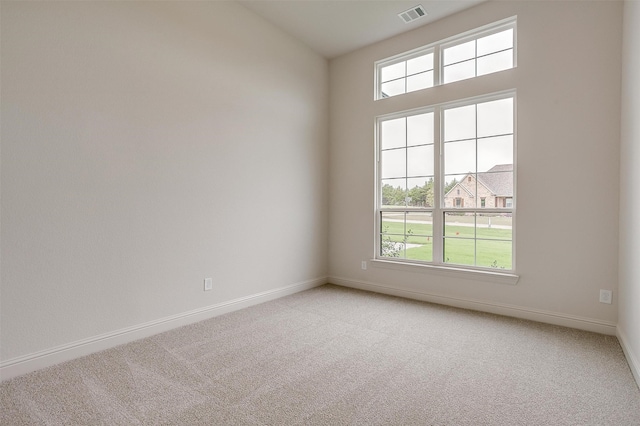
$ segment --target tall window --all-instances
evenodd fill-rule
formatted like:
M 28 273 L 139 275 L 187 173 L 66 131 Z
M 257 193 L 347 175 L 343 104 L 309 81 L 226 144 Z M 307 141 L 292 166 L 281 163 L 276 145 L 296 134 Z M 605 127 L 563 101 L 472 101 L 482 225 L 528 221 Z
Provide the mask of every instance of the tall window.
M 448 104 L 432 106 L 421 110 L 380 117 L 378 123 L 378 257 L 407 261 L 457 265 L 475 268 L 513 269 L 513 222 L 515 193 L 514 188 L 514 93 L 510 92 Z

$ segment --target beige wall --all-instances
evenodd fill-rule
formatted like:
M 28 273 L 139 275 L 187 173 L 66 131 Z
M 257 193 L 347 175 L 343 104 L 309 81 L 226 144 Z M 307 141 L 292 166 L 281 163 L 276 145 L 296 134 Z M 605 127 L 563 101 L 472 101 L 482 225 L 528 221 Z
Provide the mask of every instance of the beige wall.
M 621 145 L 620 190 L 625 196 L 620 198 L 620 259 L 619 318 L 618 333 L 637 380 L 640 385 L 640 166 L 640 95 L 640 1 L 626 1 L 624 8 L 624 30 L 622 85 L 622 130 Z
M 617 294 L 618 266 L 618 182 L 620 123 L 620 76 L 622 2 L 555 2 L 521 1 L 485 3 L 439 21 L 332 60 L 330 64 L 330 274 L 333 282 L 579 327 L 613 333 L 617 322 L 618 299 L 611 305 L 599 303 L 599 289 L 611 289 Z M 520 279 L 516 286 L 414 268 L 389 268 L 370 264 L 366 270 L 361 269 L 361 261 L 371 259 L 374 254 L 374 118 L 378 115 L 434 104 L 450 98 L 463 98 L 513 88 L 517 89 L 517 175 L 516 266 Z M 514 15 L 518 16 L 518 68 L 374 102 L 373 65 L 375 61 Z M 578 203 L 567 202 L 565 190 L 568 186 Z
M 327 173 L 328 65 L 326 60 L 235 2 L 1 2 L 2 149 L 1 178 L 2 204 L 1 281 L 1 358 L 3 362 L 168 317 L 323 277 L 327 274 L 328 195 Z M 213 277 L 214 291 L 203 293 L 203 278 Z

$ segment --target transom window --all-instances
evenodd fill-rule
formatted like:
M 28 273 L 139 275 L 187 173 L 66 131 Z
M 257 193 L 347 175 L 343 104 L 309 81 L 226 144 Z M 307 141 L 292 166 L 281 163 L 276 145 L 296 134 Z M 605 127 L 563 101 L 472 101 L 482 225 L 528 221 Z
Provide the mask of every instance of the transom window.
M 376 62 L 376 99 L 382 99 L 457 81 L 509 69 L 516 66 L 516 18 L 513 17 L 435 43 Z
M 444 84 L 508 69 L 514 67 L 514 29 L 511 27 L 482 37 L 474 38 L 468 41 L 456 41 L 442 45 L 442 71 Z
M 421 53 L 412 58 L 384 66 L 380 70 L 380 77 L 381 85 L 380 92 L 382 97 L 389 97 L 431 87 L 434 85 L 434 68 L 433 51 L 426 53 Z
M 377 222 L 379 227 L 377 257 L 416 262 L 463 265 L 467 267 L 513 270 L 513 226 L 515 190 L 514 181 L 514 134 L 515 95 L 513 91 L 449 104 L 431 106 L 420 110 L 378 117 Z

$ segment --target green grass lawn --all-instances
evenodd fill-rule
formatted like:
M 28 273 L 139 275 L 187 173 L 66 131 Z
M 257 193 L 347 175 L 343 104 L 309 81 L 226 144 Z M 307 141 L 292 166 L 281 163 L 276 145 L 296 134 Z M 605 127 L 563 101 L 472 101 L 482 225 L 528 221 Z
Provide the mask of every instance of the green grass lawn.
M 512 251 L 512 229 L 480 228 L 475 229 L 470 226 L 449 226 L 445 226 L 444 257 L 446 263 L 512 269 L 511 255 Z M 406 249 L 400 253 L 400 257 L 413 260 L 432 261 L 432 225 L 425 223 L 407 223 L 407 236 L 406 243 L 411 244 L 420 244 L 420 246 Z M 386 241 L 397 242 L 402 242 L 405 237 L 404 223 L 400 222 L 383 221 L 383 237 Z M 475 230 L 478 236 L 473 235 Z

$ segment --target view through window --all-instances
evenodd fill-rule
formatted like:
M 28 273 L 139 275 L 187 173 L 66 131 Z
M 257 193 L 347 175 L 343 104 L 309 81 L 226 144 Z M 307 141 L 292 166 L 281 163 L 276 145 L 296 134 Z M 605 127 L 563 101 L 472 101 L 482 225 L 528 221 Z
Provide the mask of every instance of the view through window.
M 379 119 L 379 167 L 378 171 L 379 209 L 379 257 L 509 270 L 513 268 L 514 159 L 514 94 L 510 93 L 470 100 L 451 106 L 435 106 L 416 112 L 385 117 Z

